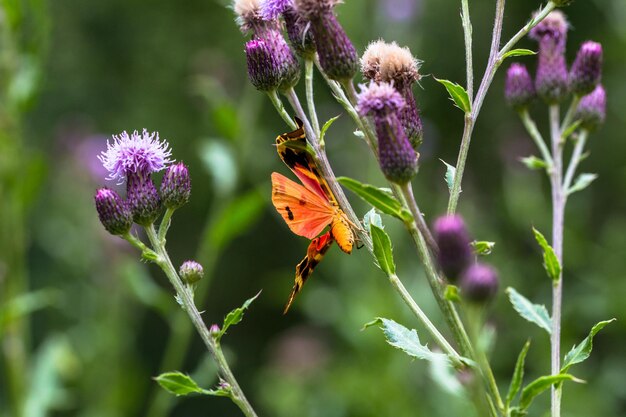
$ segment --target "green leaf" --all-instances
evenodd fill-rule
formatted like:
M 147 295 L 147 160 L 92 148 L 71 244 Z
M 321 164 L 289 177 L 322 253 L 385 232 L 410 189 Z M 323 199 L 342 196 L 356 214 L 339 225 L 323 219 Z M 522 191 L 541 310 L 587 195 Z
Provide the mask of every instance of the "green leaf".
M 322 127 L 320 133 L 320 137 L 319 141 L 322 145 L 324 142 L 325 134 L 330 127 L 340 116 L 338 115 L 326 121 Z
M 219 196 L 227 196 L 233 193 L 237 185 L 239 177 L 239 173 L 236 160 L 235 152 L 231 144 L 222 139 L 212 138 L 202 142 L 199 151 L 199 155 L 207 172 L 211 175 L 212 183 L 212 189 Z
M 583 120 L 579 119 L 572 123 L 563 131 L 562 135 L 562 139 L 565 140 L 577 130 L 580 126 Z
M 577 178 L 573 185 L 567 190 L 567 194 L 570 195 L 576 192 L 581 191 L 588 187 L 593 181 L 597 179 L 598 175 L 590 173 L 581 173 Z
M 616 320 L 614 317 L 613 319 L 597 323 L 591 330 L 588 336 L 579 344 L 574 346 L 565 356 L 561 373 L 567 372 L 572 365 L 583 362 L 589 357 L 592 350 L 594 336 L 608 324 Z
M 251 304 L 254 301 L 258 298 L 262 291 L 259 291 L 255 296 L 245 301 L 241 307 L 235 309 L 228 313 L 225 319 L 221 330 L 218 335 L 214 336 L 218 342 L 221 338 L 227 331 L 230 326 L 233 326 L 241 322 L 243 318 L 244 312 Z
M 389 344 L 403 351 L 411 357 L 430 361 L 435 360 L 440 360 L 442 357 L 447 359 L 447 355 L 432 352 L 426 345 L 422 345 L 415 330 L 410 330 L 392 320 L 379 317 L 373 321 L 366 324 L 364 328 L 370 327 L 375 325 L 379 325 L 383 332 Z
M 265 205 L 265 198 L 256 190 L 252 190 L 229 203 L 216 217 L 207 237 L 206 238 L 211 247 L 210 250 L 220 250 L 227 246 L 232 240 L 246 231 L 258 220 L 263 212 Z
M 483 255 L 483 256 L 491 254 L 496 243 L 495 242 L 485 241 L 473 241 L 471 244 L 473 248 L 475 253 L 478 255 Z
M 412 221 L 412 216 L 407 210 L 403 208 L 400 202 L 394 198 L 391 194 L 373 186 L 368 184 L 364 184 L 351 178 L 345 177 L 340 177 L 336 179 L 340 182 L 339 183 L 382 212 L 389 215 L 396 217 L 404 222 L 408 222 Z
M 377 261 L 378 265 L 382 271 L 389 276 L 395 274 L 395 265 L 393 256 L 391 240 L 385 231 L 381 228 L 373 224 L 370 225 L 370 230 L 373 246 L 373 251 Z
M 548 243 L 544 236 L 537 229 L 533 228 L 533 232 L 538 243 L 543 249 L 544 267 L 549 277 L 555 282 L 560 279 L 561 270 L 561 266 L 552 247 Z
M 500 62 L 501 62 L 510 57 L 526 56 L 530 55 L 534 55 L 537 53 L 533 51 L 532 50 L 520 48 L 521 49 L 515 49 L 511 50 L 506 53 L 501 57 Z
M 200 388 L 194 380 L 189 376 L 177 371 L 171 372 L 164 373 L 154 378 L 160 386 L 170 393 L 179 396 L 184 396 L 193 393 L 208 395 L 210 391 Z
M 370 230 L 371 225 L 375 225 L 382 229 L 384 228 L 381 217 L 375 208 L 373 208 L 370 210 L 364 215 L 363 220 L 363 225 L 366 230 Z
M 361 139 L 363 139 L 365 138 L 365 134 L 360 130 L 356 130 L 353 132 L 354 136 L 355 136 Z
M 514 308 L 520 315 L 523 318 L 533 323 L 546 330 L 550 335 L 552 330 L 551 323 L 551 319 L 545 306 L 531 303 L 529 300 L 520 294 L 513 288 L 509 287 L 506 291 L 509 297 L 510 301 Z
M 451 98 L 457 106 L 467 114 L 471 112 L 471 105 L 469 97 L 465 89 L 461 86 L 448 80 L 444 80 L 435 78 L 435 80 L 443 85 L 447 90 Z
M 526 386 L 522 391 L 520 402 L 520 409 L 524 411 L 528 409 L 534 398 L 555 384 L 569 380 L 579 382 L 583 382 L 568 374 L 558 374 L 556 375 L 543 376 L 538 378 Z
M 525 359 L 530 346 L 530 340 L 528 340 L 523 347 L 517 359 L 514 371 L 506 398 L 506 403 L 507 407 L 510 405 L 521 388 L 523 380 Z
M 547 164 L 544 160 L 539 158 L 532 155 L 531 156 L 525 157 L 520 159 L 520 160 L 528 169 L 533 170 L 539 170 L 546 169 L 548 165 Z
M 446 172 L 444 177 L 449 190 L 451 193 L 453 188 L 455 175 L 456 173 L 456 167 L 453 166 L 445 162 L 444 160 L 440 159 L 440 160 L 446 167 Z

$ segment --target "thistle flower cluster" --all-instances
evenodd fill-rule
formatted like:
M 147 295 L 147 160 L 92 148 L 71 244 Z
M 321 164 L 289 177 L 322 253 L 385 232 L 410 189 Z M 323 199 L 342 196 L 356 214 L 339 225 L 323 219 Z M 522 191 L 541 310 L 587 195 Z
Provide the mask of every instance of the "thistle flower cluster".
M 438 264 L 450 283 L 459 284 L 462 295 L 468 301 L 479 303 L 484 303 L 492 299 L 497 292 L 499 281 L 498 275 L 494 268 L 486 264 L 477 262 L 472 250 L 470 237 L 462 217 L 458 215 L 449 215 L 438 218 L 434 225 L 434 236 L 439 249 L 438 256 Z
M 108 179 L 115 180 L 120 184 L 126 183 L 126 200 L 113 190 L 105 187 L 97 190 L 95 197 L 96 208 L 101 222 L 109 233 L 122 236 L 128 234 L 133 223 L 148 227 L 158 219 L 164 206 L 170 209 L 179 208 L 189 200 L 191 189 L 190 179 L 187 167 L 182 162 L 169 166 L 172 162 L 168 143 L 159 139 L 158 132 L 150 133 L 144 129 L 141 135 L 136 131 L 129 135 L 126 131 L 113 137 L 113 142 L 107 143 L 107 149 L 98 157 L 109 172 Z M 166 169 L 159 193 L 154 185 L 152 174 Z
M 602 59 L 603 52 L 601 44 L 591 41 L 583 42 L 569 71 L 565 57 L 568 23 L 562 11 L 553 11 L 541 22 L 530 31 L 529 37 L 537 42 L 539 46 L 537 70 L 533 81 L 528 71 L 524 65 L 517 63 L 512 64 L 507 73 L 505 85 L 505 97 L 508 104 L 518 110 L 528 107 L 537 95 L 549 104 L 557 104 L 572 94 L 578 97 L 582 97 L 593 92 L 600 83 L 601 79 Z

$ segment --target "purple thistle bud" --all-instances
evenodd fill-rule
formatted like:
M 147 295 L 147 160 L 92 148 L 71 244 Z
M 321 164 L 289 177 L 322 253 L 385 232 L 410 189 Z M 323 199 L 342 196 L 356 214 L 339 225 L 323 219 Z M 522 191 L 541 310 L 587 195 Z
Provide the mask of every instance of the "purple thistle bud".
M 418 155 L 413 148 L 399 119 L 399 113 L 405 107 L 405 102 L 401 95 L 395 90 L 391 84 L 385 83 L 377 84 L 371 82 L 369 86 L 361 86 L 362 90 L 358 97 L 357 109 L 362 116 L 369 115 L 373 117 L 378 140 L 378 158 L 382 172 L 389 181 L 399 184 L 405 184 L 411 180 L 418 170 Z
M 280 69 L 275 55 L 271 51 L 266 42 L 262 40 L 251 40 L 246 43 L 245 48 L 249 78 L 253 86 L 260 91 L 272 91 L 277 89 L 281 83 Z
M 142 226 L 152 225 L 159 216 L 161 212 L 162 206 L 160 197 L 149 173 L 145 172 L 138 172 L 127 175 L 127 201 L 133 216 L 133 221 Z
M 189 201 L 191 190 L 191 182 L 188 169 L 182 162 L 177 163 L 177 164 L 170 166 L 164 175 L 161 183 L 160 192 L 160 196 L 165 207 L 172 209 L 176 209 L 181 207 Z
M 580 102 L 577 109 L 576 117 L 580 119 L 583 127 L 589 130 L 593 130 L 604 123 L 606 116 L 606 93 L 604 87 L 600 84 L 596 86 L 593 92 L 583 97 Z
M 136 130 L 130 135 L 125 131 L 117 136 L 113 135 L 113 143 L 107 142 L 107 150 L 97 157 L 109 172 L 108 180 L 118 180 L 119 184 L 123 183 L 127 176 L 131 174 L 140 172 L 153 173 L 163 170 L 166 166 L 172 162 L 170 158 L 171 154 L 167 140 L 160 141 L 159 136 L 157 132 L 149 133 L 145 128 L 140 136 Z
M 464 222 L 461 216 L 457 215 L 439 216 L 434 225 L 434 236 L 439 249 L 438 256 L 438 262 L 441 269 L 450 282 L 456 282 L 460 274 L 470 263 L 473 257 L 470 245 L 470 238 Z
M 359 61 L 356 50 L 342 27 L 333 11 L 333 7 L 341 1 L 338 0 L 295 0 L 296 8 L 303 18 L 310 22 L 312 32 L 316 45 L 321 67 L 329 78 L 338 81 L 347 81 L 352 79 L 357 72 Z
M 499 285 L 499 280 L 498 275 L 495 269 L 487 264 L 475 263 L 469 267 L 463 272 L 460 283 L 461 293 L 466 300 L 476 303 L 485 303 L 491 300 L 496 295 Z
M 195 284 L 203 278 L 204 274 L 203 267 L 197 262 L 192 260 L 188 260 L 183 263 L 179 269 L 179 274 L 184 281 L 189 284 Z
M 212 324 L 210 327 L 209 331 L 212 336 L 218 336 L 221 332 L 220 326 L 216 324 Z
M 530 75 L 525 65 L 518 63 L 513 63 L 509 68 L 506 75 L 505 84 L 505 99 L 510 106 L 516 109 L 521 109 L 527 107 L 535 97 L 535 89 Z
M 569 76 L 570 88 L 577 95 L 582 96 L 593 91 L 599 83 L 601 78 L 602 60 L 603 52 L 601 44 L 591 41 L 583 43 L 578 52 L 575 60 L 571 68 Z
M 568 93 L 568 78 L 567 67 L 565 57 L 565 50 L 568 24 L 562 12 L 558 11 L 553 11 L 541 22 L 531 30 L 530 37 L 539 42 L 539 53 L 537 71 L 535 81 L 536 90 L 539 96 L 545 101 L 552 104 L 557 103 L 566 97 Z
M 310 28 L 310 24 L 302 18 L 292 5 L 286 7 L 283 13 L 287 34 L 291 44 L 297 54 L 302 57 L 308 59 L 312 59 L 316 52 L 316 47 L 312 32 Z
M 132 225 L 132 214 L 126 202 L 114 191 L 105 187 L 97 190 L 95 197 L 95 203 L 99 218 L 106 230 L 113 235 L 123 235 L 129 232 Z
M 277 19 L 280 15 L 284 13 L 287 8 L 293 6 L 293 0 L 262 0 L 260 9 L 262 18 L 266 20 L 272 20 Z
M 279 90 L 284 91 L 288 90 L 293 87 L 298 83 L 300 76 L 300 66 L 296 56 L 287 43 L 282 34 L 279 30 L 268 30 L 262 38 L 266 43 L 278 66 L 280 82 Z

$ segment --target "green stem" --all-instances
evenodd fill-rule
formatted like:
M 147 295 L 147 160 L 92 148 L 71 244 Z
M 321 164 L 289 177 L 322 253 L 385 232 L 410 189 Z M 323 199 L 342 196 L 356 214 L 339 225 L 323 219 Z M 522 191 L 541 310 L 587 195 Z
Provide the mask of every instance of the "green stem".
M 577 140 L 574 150 L 571 157 L 563 183 L 563 190 L 567 198 L 567 193 L 572 183 L 572 181 L 579 163 L 580 163 L 581 159 L 589 132 L 584 128 L 580 133 Z
M 528 113 L 527 109 L 524 109 L 519 112 L 519 115 L 526 129 L 537 146 L 544 160 L 548 166 L 548 173 L 552 170 L 553 161 L 549 150 L 544 140 L 535 123 Z
M 320 127 L 315 105 L 314 96 L 313 84 L 314 62 L 312 59 L 305 59 L 305 77 L 306 91 L 307 105 L 314 133 L 319 137 L 320 133 Z
M 175 209 L 167 208 L 160 224 L 158 231 L 158 237 L 162 244 L 165 244 L 165 240 L 167 232 L 171 224 L 171 218 L 173 214 L 175 211 Z
M 297 126 L 294 120 L 290 116 L 285 109 L 279 96 L 276 90 L 268 91 L 267 94 L 278 113 L 285 122 L 291 129 L 296 130 Z
M 574 120 L 575 115 L 579 104 L 581 99 L 580 95 L 575 95 L 572 99 L 569 108 L 563 121 L 561 125 L 560 130 L 562 132 L 566 131 L 570 126 Z M 562 141 L 565 138 L 561 138 Z
M 208 350 L 216 361 L 220 373 L 223 379 L 230 385 L 232 392 L 231 399 L 238 406 L 245 416 L 250 417 L 257 417 L 257 415 L 245 396 L 231 370 L 224 356 L 220 346 L 211 335 L 198 310 L 193 299 L 193 291 L 183 283 L 174 267 L 164 246 L 158 237 L 153 225 L 144 228 L 154 249 L 158 256 L 157 263 L 165 273 L 174 288 L 183 308 L 187 313 L 193 324 Z
M 414 196 L 412 187 L 410 183 L 401 186 L 392 184 L 394 191 L 397 191 L 402 194 L 415 221 L 415 225 L 424 237 L 429 248 L 432 254 L 437 254 L 438 250 L 437 244 L 432 235 L 425 221 L 422 213 L 418 206 Z
M 466 79 L 467 85 L 466 87 L 470 102 L 473 98 L 473 62 L 472 39 L 472 26 L 470 18 L 469 5 L 468 0 L 461 0 L 462 8 L 461 14 L 465 45 L 466 65 Z

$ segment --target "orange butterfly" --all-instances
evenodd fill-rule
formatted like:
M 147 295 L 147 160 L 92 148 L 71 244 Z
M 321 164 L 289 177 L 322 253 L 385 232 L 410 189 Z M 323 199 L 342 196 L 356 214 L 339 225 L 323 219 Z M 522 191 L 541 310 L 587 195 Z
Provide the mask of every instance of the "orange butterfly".
M 307 150 L 306 137 L 300 120 L 296 119 L 299 127 L 297 130 L 278 136 L 276 142 L 279 155 L 285 164 L 293 171 L 303 184 L 301 185 L 276 172 L 272 173 L 272 202 L 293 233 L 312 240 L 307 250 L 307 256 L 296 266 L 295 283 L 283 313 L 288 311 L 293 301 L 334 240 L 345 253 L 351 253 L 354 242 L 352 224 L 339 206 L 327 183 L 320 173 L 311 154 Z M 318 236 L 329 226 L 329 230 L 325 234 Z

